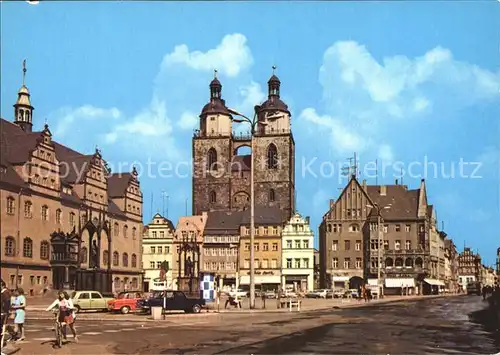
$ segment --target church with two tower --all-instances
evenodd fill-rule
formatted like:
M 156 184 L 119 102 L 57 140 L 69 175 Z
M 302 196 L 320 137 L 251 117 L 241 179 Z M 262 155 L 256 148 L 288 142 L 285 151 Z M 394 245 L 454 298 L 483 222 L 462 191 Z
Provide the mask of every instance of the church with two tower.
M 250 119 L 230 108 L 222 97 L 222 85 L 216 75 L 210 84 L 210 100 L 201 111 L 199 129 L 195 130 L 192 142 L 193 156 L 193 215 L 200 215 L 204 212 L 215 211 L 241 211 L 250 207 L 250 176 L 251 164 L 254 163 L 254 190 L 256 207 L 276 207 L 283 211 L 284 219 L 289 219 L 295 210 L 295 145 L 291 127 L 291 114 L 287 106 L 280 97 L 281 82 L 274 73 L 268 81 L 268 98 L 262 104 L 255 106 L 254 119 Z M 237 134 L 234 125 L 247 123 L 246 121 L 253 121 L 253 128 L 249 123 L 249 134 Z M 250 154 L 241 153 L 246 148 L 251 150 Z

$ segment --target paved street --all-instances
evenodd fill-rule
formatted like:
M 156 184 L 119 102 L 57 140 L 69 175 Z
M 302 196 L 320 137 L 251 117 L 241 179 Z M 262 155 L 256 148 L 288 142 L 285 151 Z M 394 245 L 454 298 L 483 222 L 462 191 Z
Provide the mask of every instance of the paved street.
M 128 322 L 118 319 L 114 321 L 79 321 L 78 330 L 81 335 L 79 344 L 70 343 L 62 349 L 57 350 L 57 354 L 87 354 L 91 353 L 108 354 L 218 354 L 321 353 L 327 354 L 338 353 L 382 353 L 387 354 L 406 353 L 433 353 L 494 354 L 500 350 L 499 333 L 485 331 L 482 326 L 470 321 L 469 313 L 482 309 L 485 305 L 478 296 L 459 296 L 387 303 L 373 303 L 365 307 L 297 312 L 216 313 L 178 317 L 165 321 L 153 322 Z M 53 334 L 49 320 L 32 320 L 28 326 L 28 340 L 21 347 L 19 354 L 45 354 L 54 353 L 51 344 Z

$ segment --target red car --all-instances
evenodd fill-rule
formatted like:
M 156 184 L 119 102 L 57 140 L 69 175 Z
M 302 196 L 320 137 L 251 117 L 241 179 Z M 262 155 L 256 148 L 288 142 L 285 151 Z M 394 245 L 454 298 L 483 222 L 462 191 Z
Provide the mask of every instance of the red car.
M 108 311 L 115 312 L 119 311 L 123 314 L 128 314 L 129 312 L 137 309 L 137 301 L 143 299 L 144 297 L 143 293 L 139 291 L 125 291 L 120 293 L 115 299 L 108 301 Z

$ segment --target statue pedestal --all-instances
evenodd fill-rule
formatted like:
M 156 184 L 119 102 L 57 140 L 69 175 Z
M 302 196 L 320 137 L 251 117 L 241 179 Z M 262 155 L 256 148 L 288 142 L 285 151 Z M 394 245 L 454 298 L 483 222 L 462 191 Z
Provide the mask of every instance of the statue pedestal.
M 199 278 L 197 277 L 179 277 L 178 280 L 178 290 L 183 292 L 187 295 L 191 296 L 192 297 L 199 297 L 200 293 L 200 289 Z

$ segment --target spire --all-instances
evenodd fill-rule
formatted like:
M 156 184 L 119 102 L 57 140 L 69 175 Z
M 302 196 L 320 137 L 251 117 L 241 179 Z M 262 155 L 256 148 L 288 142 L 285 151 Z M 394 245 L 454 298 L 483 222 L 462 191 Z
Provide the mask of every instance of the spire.
M 21 127 L 24 131 L 28 132 L 32 132 L 32 116 L 34 108 L 31 104 L 30 97 L 30 93 L 26 85 L 26 74 L 27 70 L 26 65 L 26 58 L 23 61 L 23 74 L 22 85 L 18 92 L 18 97 L 16 102 L 14 105 L 15 110 L 14 115 L 14 122 Z
M 211 82 L 210 85 L 211 99 L 221 99 L 221 92 L 222 86 L 220 82 L 217 77 L 217 73 L 218 73 L 217 69 L 214 69 L 214 78 Z
M 274 97 L 275 97 L 279 98 L 280 94 L 280 82 L 279 78 L 275 75 L 275 71 L 277 68 L 274 64 L 272 67 L 272 75 L 269 80 L 268 83 L 268 94 L 269 98 Z

